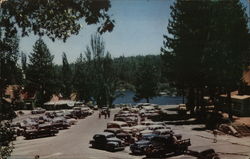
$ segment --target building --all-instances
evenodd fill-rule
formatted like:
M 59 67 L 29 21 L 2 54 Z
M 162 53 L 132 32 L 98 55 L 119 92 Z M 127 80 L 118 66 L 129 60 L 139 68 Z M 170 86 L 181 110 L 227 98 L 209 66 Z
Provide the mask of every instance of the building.
M 232 108 L 232 113 L 238 116 L 250 116 L 250 95 L 239 95 L 239 92 L 237 91 L 233 91 L 235 92 L 231 92 Z M 228 111 L 228 108 L 226 104 L 227 96 L 226 94 L 222 94 L 221 96 L 220 94 L 220 103 L 221 103 L 223 107 L 221 108 L 225 111 Z

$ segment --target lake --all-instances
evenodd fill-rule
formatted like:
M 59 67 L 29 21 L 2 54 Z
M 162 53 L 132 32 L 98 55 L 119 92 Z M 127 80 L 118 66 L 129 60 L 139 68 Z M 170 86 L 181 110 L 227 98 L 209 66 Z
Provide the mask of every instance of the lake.
M 162 105 L 177 105 L 182 103 L 182 97 L 178 96 L 174 97 L 170 96 L 156 96 L 158 97 L 154 97 L 154 98 L 149 100 L 150 104 L 151 103 Z M 141 100 L 137 102 L 135 102 L 134 103 L 133 98 L 135 94 L 135 93 L 131 91 L 125 91 L 124 96 L 119 97 L 115 100 L 113 104 L 131 104 L 133 105 L 137 103 L 146 103 L 146 99 Z

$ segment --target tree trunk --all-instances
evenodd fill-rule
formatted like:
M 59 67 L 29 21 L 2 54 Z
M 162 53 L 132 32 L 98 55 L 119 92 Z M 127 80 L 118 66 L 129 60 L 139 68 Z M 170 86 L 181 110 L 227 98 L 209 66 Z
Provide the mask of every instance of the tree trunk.
M 200 98 L 201 112 L 204 113 L 205 113 L 205 109 L 204 100 L 204 90 L 205 89 L 201 88 L 200 94 Z
M 195 98 L 194 96 L 195 96 L 194 90 L 195 89 L 191 88 L 189 90 L 187 102 L 188 109 L 189 109 L 191 114 L 194 114 L 194 110 L 195 100 L 194 102 Z
M 228 111 L 229 119 L 232 120 L 233 119 L 232 110 L 232 103 L 231 96 L 231 92 L 229 89 L 227 92 L 227 101 Z
M 182 92 L 182 103 L 185 104 L 185 100 L 184 102 L 185 98 L 185 92 L 183 87 Z

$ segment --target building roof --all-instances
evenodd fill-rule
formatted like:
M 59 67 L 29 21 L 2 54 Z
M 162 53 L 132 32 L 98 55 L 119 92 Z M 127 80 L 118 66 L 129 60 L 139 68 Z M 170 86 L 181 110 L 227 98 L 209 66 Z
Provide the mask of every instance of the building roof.
M 46 105 L 65 105 L 72 106 L 72 108 L 75 104 L 75 101 L 67 100 L 60 100 L 56 101 L 50 101 L 43 104 Z
M 234 99 L 242 100 L 250 98 L 250 95 L 238 95 L 238 91 L 234 91 L 232 92 L 231 93 L 231 98 Z M 227 95 L 225 94 L 223 94 L 219 96 L 223 97 L 227 97 Z

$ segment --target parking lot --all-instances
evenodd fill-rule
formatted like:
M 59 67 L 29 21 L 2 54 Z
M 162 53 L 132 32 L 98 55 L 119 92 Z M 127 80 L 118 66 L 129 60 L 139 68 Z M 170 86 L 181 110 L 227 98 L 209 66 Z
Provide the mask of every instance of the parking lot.
M 126 150 L 115 152 L 111 152 L 90 148 L 89 142 L 92 138 L 95 133 L 101 132 L 106 128 L 107 122 L 113 120 L 113 115 L 119 111 L 119 108 L 111 110 L 111 118 L 107 119 L 98 119 L 98 112 L 95 112 L 92 116 L 86 117 L 88 118 L 78 120 L 77 124 L 70 127 L 70 129 L 61 130 L 56 136 L 34 139 L 30 140 L 26 140 L 22 137 L 18 137 L 14 144 L 15 148 L 12 154 L 11 158 L 22 159 L 34 158 L 35 155 L 39 155 L 41 159 L 42 158 L 61 158 L 65 159 L 100 158 L 104 159 L 113 158 L 121 159 L 134 158 L 143 158 L 146 156 L 135 156 L 130 154 L 129 146 L 124 149 Z M 192 144 L 189 148 L 192 150 L 204 150 L 210 148 L 214 148 L 221 158 L 230 159 L 249 159 L 250 153 L 250 137 L 239 138 L 228 136 L 222 135 L 224 136 L 218 135 L 218 143 L 213 143 L 213 136 L 211 132 L 205 131 L 201 131 L 193 130 L 193 128 L 198 128 L 203 126 L 201 125 L 181 125 L 177 126 L 171 125 L 170 126 L 175 132 L 183 135 L 183 138 L 190 138 Z M 181 155 L 179 156 L 173 156 L 169 158 L 195 158 L 188 155 Z

